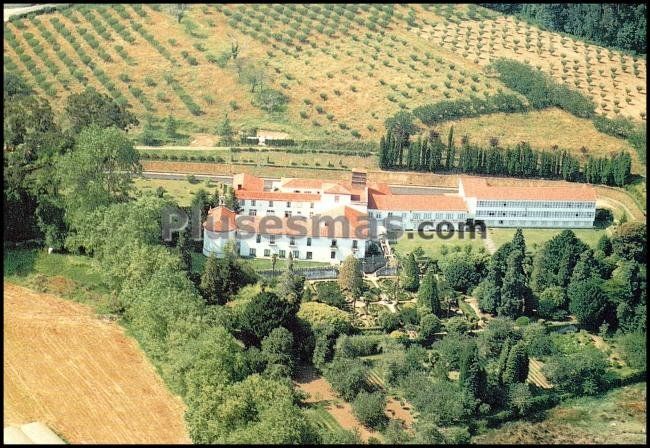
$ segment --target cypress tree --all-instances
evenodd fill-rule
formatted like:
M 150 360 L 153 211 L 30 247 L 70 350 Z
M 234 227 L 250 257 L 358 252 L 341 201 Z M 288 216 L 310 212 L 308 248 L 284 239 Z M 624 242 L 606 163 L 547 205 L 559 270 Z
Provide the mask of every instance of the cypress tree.
M 190 273 L 192 266 L 192 259 L 191 255 L 192 247 L 192 242 L 189 222 L 188 224 L 183 230 L 180 234 L 177 243 L 177 248 L 179 255 L 181 259 L 184 270 Z
M 402 274 L 402 285 L 405 290 L 413 292 L 417 291 L 419 287 L 419 272 L 417 264 L 413 253 L 410 253 L 406 258 L 404 264 Z
M 453 170 L 454 166 L 455 156 L 455 151 L 454 142 L 453 138 L 454 132 L 453 126 L 451 126 L 449 132 L 447 142 L 446 160 L 445 165 L 446 170 L 449 171 Z
M 361 261 L 352 255 L 348 255 L 341 265 L 340 271 L 338 279 L 338 283 L 341 289 L 350 293 L 356 298 L 360 296 L 363 286 L 363 275 Z
M 484 399 L 487 385 L 487 376 L 485 370 L 480 364 L 478 349 L 477 345 L 473 342 L 466 347 L 461 356 L 460 364 L 459 381 L 461 387 L 469 393 L 473 397 L 480 400 Z
M 287 265 L 287 270 L 283 272 L 279 278 L 277 291 L 279 296 L 287 300 L 292 303 L 299 303 L 304 290 L 305 277 L 295 272 L 293 266 L 293 257 L 291 253 L 289 254 Z
M 519 250 L 523 253 L 525 254 L 526 248 L 525 240 L 523 234 L 523 233 L 521 228 L 517 228 L 512 240 L 512 247 L 511 245 L 512 250 Z
M 503 285 L 501 289 L 501 302 L 497 310 L 499 315 L 503 315 L 511 317 L 518 317 L 522 312 L 524 303 L 530 294 L 527 284 L 527 280 L 523 269 L 524 255 L 520 250 L 514 250 L 508 255 L 507 268 L 503 280 Z
M 529 371 L 529 361 L 526 348 L 522 341 L 513 346 L 508 355 L 505 369 L 503 373 L 502 380 L 503 384 L 511 385 L 515 383 L 522 383 L 526 381 Z
M 587 249 L 581 253 L 572 272 L 570 282 L 576 282 L 586 280 L 596 275 L 599 275 L 599 262 L 594 258 L 592 249 Z
M 389 168 L 388 158 L 387 153 L 386 140 L 384 136 L 383 135 L 380 139 L 379 148 L 379 164 L 380 168 L 385 170 L 385 169 Z
M 603 252 L 605 256 L 607 256 L 611 255 L 612 249 L 611 241 L 609 237 L 605 234 L 602 235 L 597 244 L 597 250 L 601 251 Z
M 217 304 L 221 305 L 225 304 L 227 300 L 226 287 L 224 283 L 224 275 L 223 270 L 224 264 L 216 256 L 212 254 L 208 258 L 204 266 L 204 270 L 201 277 L 200 289 L 207 303 L 211 305 Z
M 429 268 L 426 273 L 418 289 L 418 302 L 421 307 L 439 317 L 441 311 L 440 300 L 438 294 L 437 283 L 433 269 Z
M 508 357 L 512 347 L 512 343 L 510 338 L 508 337 L 505 341 L 500 353 L 500 355 L 497 364 L 497 370 L 496 374 L 498 383 L 502 385 L 504 384 L 503 377 L 507 365 Z

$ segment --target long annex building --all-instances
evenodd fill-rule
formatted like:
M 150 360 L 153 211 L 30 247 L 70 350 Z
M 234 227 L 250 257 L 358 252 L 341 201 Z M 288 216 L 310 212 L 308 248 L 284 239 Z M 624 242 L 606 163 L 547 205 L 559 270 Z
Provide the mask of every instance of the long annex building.
M 326 261 L 338 264 L 349 255 L 363 258 L 370 243 L 395 228 L 407 231 L 441 228 L 456 229 L 467 224 L 483 222 L 487 227 L 591 228 L 594 222 L 596 209 L 596 192 L 591 185 L 559 182 L 552 186 L 537 187 L 493 185 L 489 179 L 470 176 L 458 176 L 458 194 L 397 194 L 385 183 L 367 182 L 365 171 L 353 171 L 350 181 L 337 181 L 301 178 L 282 178 L 278 181 L 269 181 L 244 173 L 233 176 L 233 187 L 239 208 L 238 213 L 222 205 L 210 209 L 204 227 L 204 254 L 221 256 L 228 241 L 234 240 L 240 256 L 267 258 L 275 255 L 282 259 L 290 255 L 295 259 Z

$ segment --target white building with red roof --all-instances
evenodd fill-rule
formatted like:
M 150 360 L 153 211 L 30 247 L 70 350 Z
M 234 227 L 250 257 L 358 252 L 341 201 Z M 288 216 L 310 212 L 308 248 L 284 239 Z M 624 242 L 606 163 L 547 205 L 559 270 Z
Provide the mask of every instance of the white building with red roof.
M 475 221 L 483 221 L 487 227 L 527 227 L 550 228 L 589 228 L 593 226 L 596 209 L 596 191 L 591 185 L 566 182 L 556 182 L 547 186 L 507 186 L 493 185 L 488 179 L 466 176 L 459 176 L 459 194 L 464 197 L 468 207 L 468 212 Z
M 341 181 L 299 178 L 283 178 L 273 181 L 262 179 L 248 174 L 233 175 L 233 186 L 240 210 L 239 214 L 223 206 L 211 209 L 204 225 L 204 254 L 222 255 L 227 240 L 236 240 L 239 255 L 253 257 L 288 257 L 290 252 L 294 259 L 325 261 L 339 263 L 351 254 L 362 259 L 369 243 L 391 228 L 408 231 L 464 228 L 467 223 L 481 221 L 488 227 L 536 227 L 581 228 L 592 227 L 595 216 L 596 193 L 591 185 L 560 182 L 548 187 L 504 186 L 495 185 L 485 178 L 458 176 L 458 194 L 395 194 L 387 184 L 367 182 L 365 172 L 354 170 L 351 181 Z

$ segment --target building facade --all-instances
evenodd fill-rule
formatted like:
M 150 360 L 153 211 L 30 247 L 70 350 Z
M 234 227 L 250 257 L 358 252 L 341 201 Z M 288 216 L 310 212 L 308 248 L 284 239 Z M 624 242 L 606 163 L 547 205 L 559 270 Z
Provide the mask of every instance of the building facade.
M 221 256 L 228 241 L 233 241 L 237 251 L 243 257 L 271 258 L 274 254 L 279 258 L 286 258 L 291 254 L 294 259 L 341 263 L 349 254 L 363 259 L 370 243 L 380 238 L 392 229 L 407 231 L 428 230 L 464 230 L 468 224 L 482 222 L 488 227 L 586 228 L 594 226 L 596 195 L 592 186 L 562 182 L 550 187 L 498 186 L 483 178 L 459 176 L 457 194 L 394 194 L 388 184 L 367 182 L 364 171 L 353 171 L 351 181 L 332 181 L 316 179 L 283 178 L 278 181 L 269 181 L 247 174 L 238 174 L 233 177 L 233 186 L 240 210 L 238 214 L 223 206 L 211 209 L 204 225 L 204 254 Z

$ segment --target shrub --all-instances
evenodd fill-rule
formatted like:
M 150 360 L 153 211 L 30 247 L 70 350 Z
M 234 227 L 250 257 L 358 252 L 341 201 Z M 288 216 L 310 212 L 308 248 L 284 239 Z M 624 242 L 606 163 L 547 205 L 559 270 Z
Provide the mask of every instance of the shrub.
M 357 359 L 335 358 L 324 370 L 324 374 L 333 389 L 347 401 L 352 401 L 359 393 L 365 389 L 366 385 L 366 380 L 367 368 L 362 361 Z
M 386 403 L 386 398 L 383 392 L 378 391 L 370 393 L 361 390 L 352 403 L 352 407 L 355 414 L 364 425 L 377 429 L 382 428 L 386 425 L 388 419 L 384 411 Z
M 598 349 L 592 346 L 586 346 L 579 351 L 570 353 L 563 355 L 556 355 L 550 358 L 548 362 L 542 367 L 542 371 L 553 384 L 555 384 L 558 390 L 576 395 L 592 395 L 607 389 L 611 382 L 612 378 L 607 372 L 607 360 L 604 354 Z
M 518 326 L 526 326 L 530 323 L 530 319 L 529 318 L 525 316 L 521 316 L 515 320 L 515 324 Z

